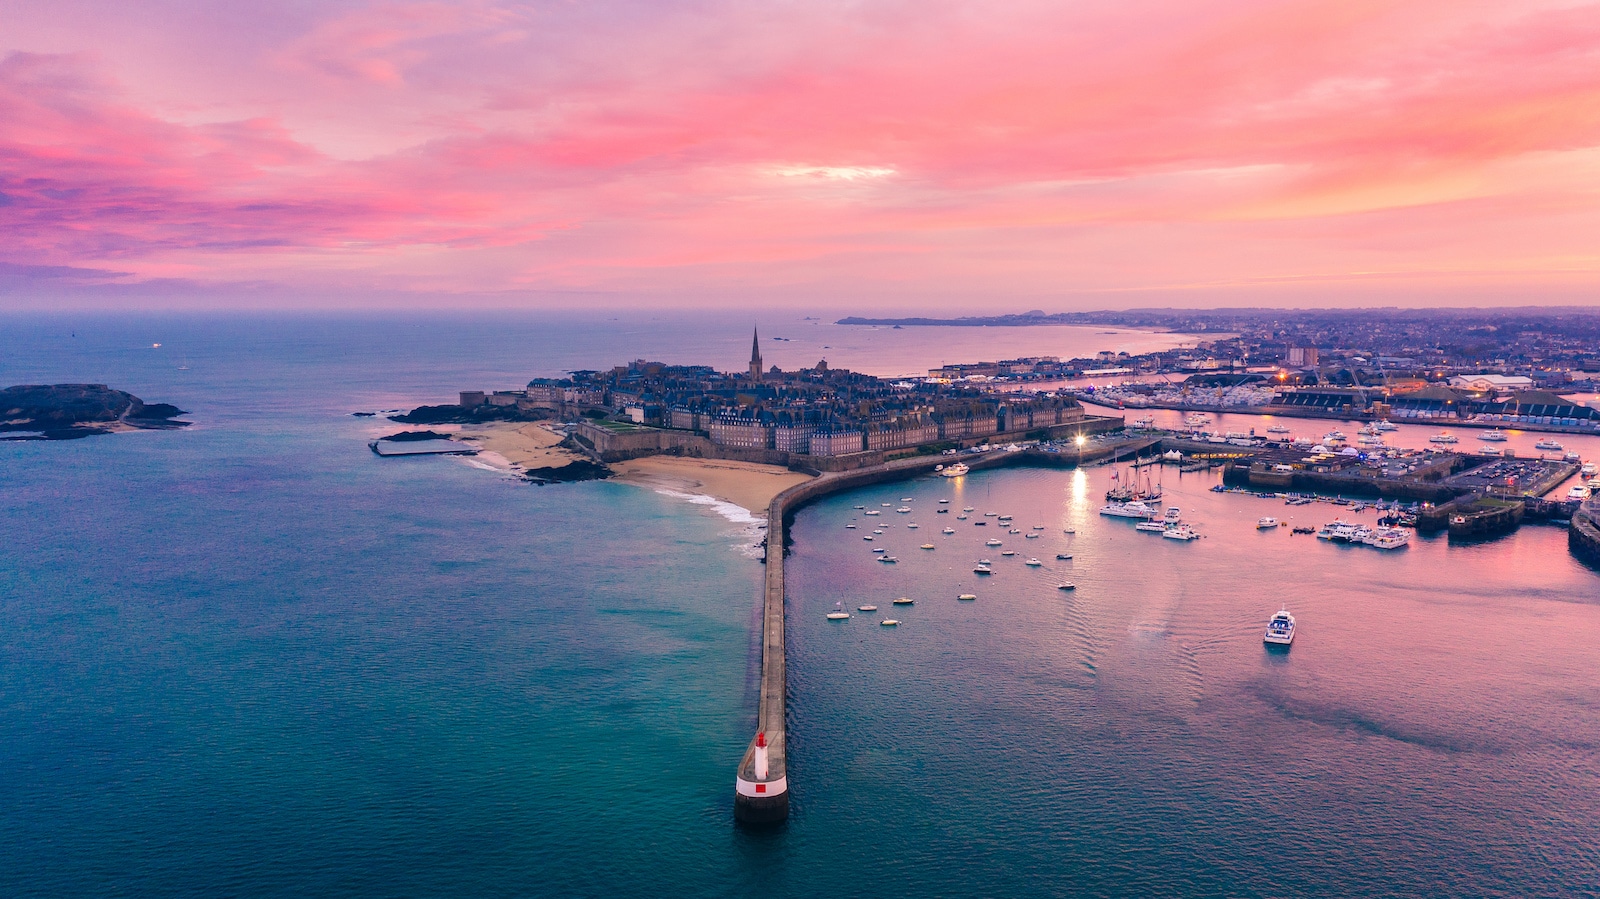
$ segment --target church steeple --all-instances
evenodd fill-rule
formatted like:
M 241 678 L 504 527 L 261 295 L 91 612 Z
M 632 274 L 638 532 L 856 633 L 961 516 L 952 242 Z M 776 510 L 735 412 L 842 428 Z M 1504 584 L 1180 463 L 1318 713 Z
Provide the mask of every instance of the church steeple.
M 762 374 L 762 359 L 759 347 L 759 335 L 754 327 L 753 332 L 752 353 L 749 372 L 752 380 L 761 380 Z

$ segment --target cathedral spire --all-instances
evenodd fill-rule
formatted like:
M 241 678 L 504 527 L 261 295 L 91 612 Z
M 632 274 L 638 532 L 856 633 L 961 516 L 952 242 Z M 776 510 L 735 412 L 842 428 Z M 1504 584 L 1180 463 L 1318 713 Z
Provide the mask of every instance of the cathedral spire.
M 752 380 L 760 380 L 762 376 L 762 360 L 759 348 L 759 338 L 757 330 L 753 327 L 753 331 L 752 354 L 750 364 L 750 376 Z

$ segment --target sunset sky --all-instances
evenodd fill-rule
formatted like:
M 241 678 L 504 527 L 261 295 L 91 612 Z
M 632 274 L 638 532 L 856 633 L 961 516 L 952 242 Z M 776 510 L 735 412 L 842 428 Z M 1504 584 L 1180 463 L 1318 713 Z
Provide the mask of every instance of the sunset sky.
M 1564 1 L 1136 0 L 980 3 L 916 2 L 292 2 L 238 5 L 188 0 L 0 2 L 0 308 L 365 307 L 816 304 L 844 308 L 978 312 L 1172 305 L 1600 304 L 1600 5 Z

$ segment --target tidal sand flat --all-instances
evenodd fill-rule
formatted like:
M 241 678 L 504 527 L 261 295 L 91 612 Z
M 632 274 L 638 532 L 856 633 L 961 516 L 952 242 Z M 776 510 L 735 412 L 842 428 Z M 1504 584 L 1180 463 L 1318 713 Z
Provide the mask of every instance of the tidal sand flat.
M 617 463 L 612 466 L 621 482 L 691 494 L 707 495 L 741 507 L 756 515 L 763 514 L 774 497 L 785 489 L 810 480 L 810 476 L 781 467 L 733 461 L 659 456 Z

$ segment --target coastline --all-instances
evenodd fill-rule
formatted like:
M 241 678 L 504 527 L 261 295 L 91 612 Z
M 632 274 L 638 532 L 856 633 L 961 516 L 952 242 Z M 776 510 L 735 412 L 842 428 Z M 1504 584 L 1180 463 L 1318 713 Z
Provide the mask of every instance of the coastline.
M 680 493 L 705 495 L 742 508 L 758 517 L 779 493 L 814 479 L 810 476 L 778 466 L 724 460 L 669 456 L 652 456 L 611 464 L 617 481 L 637 486 Z

